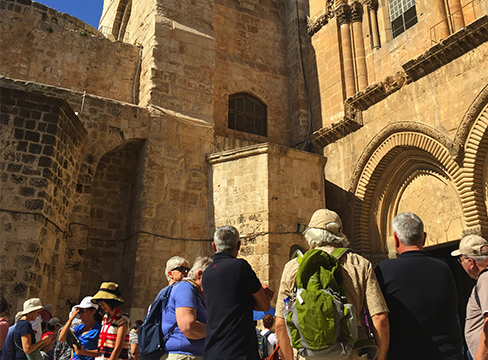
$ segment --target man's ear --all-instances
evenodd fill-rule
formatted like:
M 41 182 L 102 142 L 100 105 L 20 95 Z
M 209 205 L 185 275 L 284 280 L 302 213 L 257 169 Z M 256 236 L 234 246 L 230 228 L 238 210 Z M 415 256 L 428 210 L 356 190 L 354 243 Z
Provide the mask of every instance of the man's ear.
M 216 246 L 214 241 L 213 243 L 212 241 L 212 247 L 215 253 L 216 252 L 217 252 Z
M 394 239 L 395 248 L 397 249 L 400 247 L 400 243 L 401 244 L 397 234 L 395 233 L 393 233 Z
M 239 240 L 237 244 L 237 250 L 240 250 L 241 245 L 241 241 Z
M 424 232 L 424 236 L 422 244 L 423 247 L 425 244 L 427 235 L 426 232 Z

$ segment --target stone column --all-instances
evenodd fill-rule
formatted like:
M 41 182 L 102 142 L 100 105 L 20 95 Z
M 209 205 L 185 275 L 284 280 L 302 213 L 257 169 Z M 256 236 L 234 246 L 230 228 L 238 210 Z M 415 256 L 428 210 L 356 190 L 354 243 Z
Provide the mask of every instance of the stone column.
M 465 24 L 461 5 L 460 0 L 449 0 L 449 11 L 451 15 L 451 17 L 452 31 L 455 32 L 464 27 L 465 27 Z
M 367 8 L 368 13 L 368 17 L 370 20 L 370 24 L 372 43 L 372 49 L 376 49 L 380 48 L 379 27 L 378 29 L 377 13 L 378 5 L 377 0 L 366 0 L 362 2 Z
M 353 31 L 355 56 L 357 72 L 358 86 L 359 91 L 363 90 L 368 86 L 367 69 L 364 42 L 362 25 L 363 13 L 363 9 L 362 4 L 358 1 L 354 1 L 351 5 L 351 19 Z
M 352 47 L 350 25 L 350 8 L 348 4 L 342 4 L 335 9 L 339 29 L 340 27 L 341 41 L 341 47 L 343 59 L 344 76 L 344 80 L 346 89 L 346 97 L 350 97 L 356 92 L 354 74 L 354 67 L 352 53 Z
M 448 37 L 450 34 L 449 26 L 448 24 L 446 10 L 444 0 L 435 0 L 432 2 L 433 10 L 434 14 L 437 14 L 437 23 L 434 27 L 434 34 L 431 34 L 432 39 L 438 42 L 443 39 Z

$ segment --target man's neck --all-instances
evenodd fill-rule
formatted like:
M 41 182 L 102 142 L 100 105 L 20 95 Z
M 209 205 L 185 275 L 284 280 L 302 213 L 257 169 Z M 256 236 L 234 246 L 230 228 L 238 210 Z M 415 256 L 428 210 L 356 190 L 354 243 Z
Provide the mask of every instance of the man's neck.
M 407 246 L 403 245 L 398 248 L 397 249 L 398 254 L 403 254 L 401 253 L 412 251 L 423 251 L 423 247 L 414 245 L 411 245 Z

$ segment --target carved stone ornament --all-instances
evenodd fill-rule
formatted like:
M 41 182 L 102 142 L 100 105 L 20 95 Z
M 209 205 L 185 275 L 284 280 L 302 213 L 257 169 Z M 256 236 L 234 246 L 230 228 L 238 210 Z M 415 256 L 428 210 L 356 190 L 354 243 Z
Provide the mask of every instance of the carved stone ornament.
M 353 23 L 356 22 L 361 22 L 363 17 L 363 5 L 358 1 L 354 1 L 351 5 L 351 20 Z
M 342 4 L 335 9 L 335 14 L 337 18 L 338 25 L 340 26 L 344 24 L 349 23 L 351 20 L 351 15 L 350 6 L 347 4 Z

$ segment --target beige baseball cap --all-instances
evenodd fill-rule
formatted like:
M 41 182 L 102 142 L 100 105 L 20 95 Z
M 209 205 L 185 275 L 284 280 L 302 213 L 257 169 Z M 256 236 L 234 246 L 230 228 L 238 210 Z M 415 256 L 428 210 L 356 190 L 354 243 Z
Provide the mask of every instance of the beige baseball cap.
M 338 214 L 331 210 L 327 209 L 320 209 L 315 211 L 311 218 L 306 231 L 311 228 L 323 229 L 328 231 L 336 235 L 343 236 L 342 230 L 343 230 L 342 222 Z
M 459 249 L 452 252 L 451 251 L 451 255 L 455 257 L 462 255 L 467 257 L 472 256 L 481 256 L 488 255 L 488 241 L 478 235 L 472 234 L 466 236 L 460 241 L 459 245 Z

